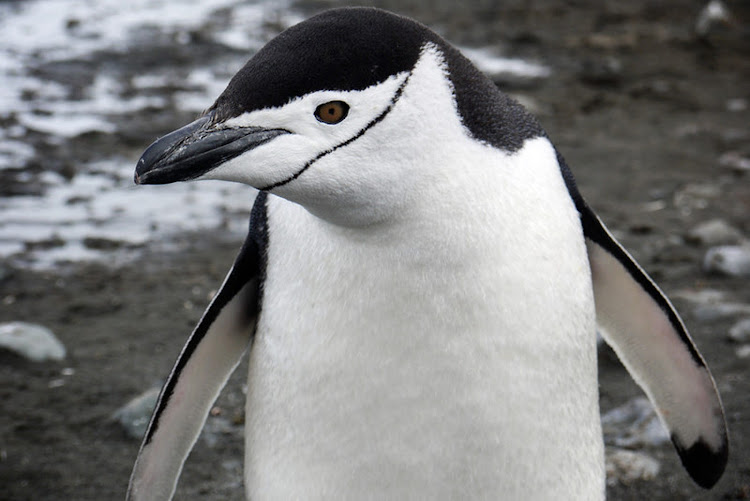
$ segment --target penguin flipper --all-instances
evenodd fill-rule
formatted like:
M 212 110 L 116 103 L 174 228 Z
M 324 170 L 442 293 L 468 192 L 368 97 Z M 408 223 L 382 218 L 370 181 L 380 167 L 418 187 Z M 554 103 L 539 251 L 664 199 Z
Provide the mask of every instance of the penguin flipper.
M 633 378 L 645 391 L 667 429 L 684 466 L 696 483 L 705 488 L 711 488 L 723 474 L 728 459 L 728 441 L 723 408 L 712 376 L 672 304 L 647 274 L 614 238 L 590 208 L 579 206 L 592 274 L 597 321 L 604 339 L 614 350 Z
M 232 268 L 183 348 L 162 390 L 140 449 L 130 480 L 127 496 L 128 501 L 153 500 L 168 500 L 172 498 L 183 464 L 197 439 L 211 407 L 245 352 L 254 335 L 259 304 L 259 285 L 263 269 L 265 246 L 265 194 L 260 193 L 256 201 L 250 223 L 250 232 Z
M 662 291 L 610 233 L 579 193 L 573 176 L 563 157 L 556 151 L 561 173 L 569 193 L 580 215 L 592 276 L 597 322 L 603 338 L 614 350 L 632 377 L 646 393 L 667 430 L 685 468 L 696 483 L 705 488 L 710 488 L 722 477 L 728 458 L 728 439 L 723 408 L 714 380 L 677 312 Z

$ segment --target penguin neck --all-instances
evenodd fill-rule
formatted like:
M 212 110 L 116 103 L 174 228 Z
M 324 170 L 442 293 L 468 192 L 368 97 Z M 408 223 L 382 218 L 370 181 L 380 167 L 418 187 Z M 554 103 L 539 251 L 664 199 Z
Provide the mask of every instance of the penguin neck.
M 419 246 L 430 259 L 446 258 L 450 255 L 466 257 L 476 253 L 497 256 L 516 262 L 524 262 L 528 252 L 543 252 L 550 260 L 556 252 L 554 244 L 543 250 L 543 242 L 566 241 L 571 238 L 561 230 L 550 231 L 550 227 L 581 230 L 577 214 L 568 194 L 556 163 L 554 149 L 546 138 L 529 139 L 518 153 L 510 154 L 465 137 L 432 149 L 418 161 L 430 167 L 411 179 L 409 188 L 385 207 L 376 206 L 377 215 L 350 213 L 338 215 L 324 207 L 319 211 L 304 205 L 308 214 L 304 224 L 328 238 L 336 239 L 343 247 L 351 244 L 373 246 L 383 251 L 387 248 L 399 255 L 417 257 L 415 251 Z M 558 226 L 552 223 L 559 219 Z

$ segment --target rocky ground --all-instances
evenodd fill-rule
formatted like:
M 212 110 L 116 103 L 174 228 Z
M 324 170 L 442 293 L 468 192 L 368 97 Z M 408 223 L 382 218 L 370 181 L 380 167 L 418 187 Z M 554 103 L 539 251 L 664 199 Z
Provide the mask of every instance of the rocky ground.
M 498 75 L 496 81 L 535 112 L 574 171 L 582 193 L 618 237 L 674 301 L 713 372 L 724 401 L 731 439 L 730 463 L 722 480 L 712 491 L 704 491 L 691 482 L 670 445 L 628 444 L 629 448 L 657 460 L 661 468 L 652 478 L 631 480 L 613 476 L 608 492 L 610 499 L 749 499 L 750 493 L 750 337 L 746 319 L 750 317 L 750 264 L 743 265 L 742 245 L 750 235 L 750 28 L 750 10 L 746 1 L 726 1 L 730 21 L 696 29 L 703 0 L 532 2 L 431 2 L 386 0 L 372 3 L 420 19 L 462 47 L 494 47 L 500 54 L 535 61 L 552 69 L 551 77 L 528 79 Z M 120 264 L 71 264 L 37 272 L 9 261 L 0 264 L 0 322 L 23 321 L 48 326 L 68 349 L 65 359 L 35 363 L 8 350 L 0 350 L 0 498 L 9 500 L 122 499 L 139 443 L 111 416 L 125 403 L 163 381 L 186 338 L 233 259 L 241 237 L 218 230 L 182 234 L 171 246 L 179 252 L 141 246 L 138 259 Z M 222 395 L 183 473 L 176 499 L 241 499 L 243 366 Z M 88 134 L 52 147 L 30 169 L 49 168 L 63 172 L 80 160 L 112 155 L 112 150 L 135 159 L 152 138 L 182 124 L 188 117 L 168 109 L 132 117 L 129 135 Z M 602 413 L 627 403 L 641 393 L 611 353 L 603 348 L 600 359 Z M 219 48 L 203 43 L 198 31 L 189 47 L 166 55 L 175 64 L 196 57 L 213 57 Z M 6 176 L 0 190 L 5 198 L 33 189 Z M 336 0 L 298 3 L 303 14 L 340 4 Z M 131 64 L 154 65 L 156 59 L 141 51 Z M 623 438 L 615 431 L 609 442 Z M 169 87 L 151 92 L 171 93 Z

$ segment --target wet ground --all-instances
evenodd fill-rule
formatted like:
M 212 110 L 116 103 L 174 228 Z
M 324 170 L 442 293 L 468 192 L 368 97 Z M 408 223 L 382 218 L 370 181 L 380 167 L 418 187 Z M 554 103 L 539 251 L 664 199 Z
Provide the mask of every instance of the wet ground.
M 750 10 L 745 2 L 726 2 L 733 20 L 698 37 L 694 27 L 704 1 L 619 2 L 475 2 L 374 2 L 421 20 L 461 47 L 489 47 L 500 55 L 533 62 L 551 69 L 550 76 L 537 78 L 497 75 L 497 82 L 533 109 L 574 171 L 583 195 L 643 266 L 675 301 L 714 375 L 723 397 L 732 441 L 728 472 L 711 492 L 693 485 L 669 445 L 646 451 L 661 461 L 661 473 L 654 480 L 610 487 L 610 499 L 750 499 L 750 358 L 740 358 L 726 334 L 741 314 L 703 315 L 694 293 L 713 289 L 723 294 L 719 302 L 750 304 L 748 278 L 719 276 L 702 271 L 701 263 L 708 246 L 687 242 L 686 234 L 698 224 L 718 217 L 750 237 L 750 174 L 735 160 L 750 157 Z M 12 240 L 7 229 L 0 239 L 10 249 L 0 267 L 0 321 L 23 320 L 49 326 L 69 349 L 66 361 L 35 363 L 0 350 L 0 498 L 9 500 L 122 499 L 138 446 L 109 417 L 127 401 L 165 378 L 186 337 L 230 265 L 242 237 L 241 228 L 253 195 L 249 190 L 228 191 L 229 206 L 210 206 L 220 215 L 201 225 L 169 229 L 182 223 L 180 213 L 202 195 L 200 184 L 194 191 L 132 217 L 146 219 L 151 211 L 178 216 L 140 226 L 110 227 L 104 235 L 79 233 L 67 239 L 67 222 L 40 239 Z M 67 136 L 31 120 L 21 109 L 0 115 L 5 137 L 33 148 L 7 160 L 10 166 L 0 169 L 3 210 L 11 210 L 13 197 L 41 195 L 52 184 L 78 178 L 80 166 L 117 158 L 115 166 L 96 170 L 125 183 L 140 152 L 154 138 L 184 123 L 212 100 L 201 98 L 214 84 L 202 86 L 195 105 L 183 106 L 193 85 L 186 79 L 198 61 L 222 61 L 210 78 L 227 79 L 245 57 L 242 51 L 207 35 L 232 24 L 226 18 L 239 12 L 234 5 L 211 14 L 211 23 L 199 23 L 167 35 L 142 28 L 142 43 L 90 55 L 36 64 L 34 73 L 43 81 L 62 83 L 67 91 L 86 88 L 102 72 L 121 84 L 114 98 L 150 97 L 154 101 L 129 113 L 115 113 L 106 124 L 75 123 L 90 129 Z M 241 474 L 242 366 L 223 394 L 183 473 L 176 499 L 242 499 Z M 606 351 L 601 357 L 602 410 L 620 405 L 640 391 Z M 53 265 L 54 256 L 38 250 L 67 248 L 69 239 L 94 253 L 98 259 Z M 264 41 L 288 21 L 270 14 L 252 28 L 263 32 L 252 39 Z M 297 3 L 295 15 L 305 15 L 340 2 Z M 145 200 L 138 197 L 100 217 L 107 222 Z M 172 74 L 168 79 L 130 85 L 137 74 Z M 72 199 L 67 207 L 90 202 Z M 76 29 L 76 19 L 70 17 L 68 29 Z

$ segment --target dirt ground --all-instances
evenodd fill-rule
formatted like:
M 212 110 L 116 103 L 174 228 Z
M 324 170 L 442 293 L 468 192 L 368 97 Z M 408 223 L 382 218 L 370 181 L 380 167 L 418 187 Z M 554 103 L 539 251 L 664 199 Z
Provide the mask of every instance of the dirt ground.
M 714 289 L 725 292 L 732 302 L 750 304 L 748 280 L 707 274 L 700 267 L 707 247 L 686 243 L 684 237 L 697 223 L 720 217 L 750 237 L 750 172 L 739 173 L 719 164 L 719 158 L 729 151 L 750 155 L 750 86 L 750 4 L 741 1 L 725 2 L 735 17 L 732 24 L 698 38 L 693 26 L 704 1 L 521 1 L 423 2 L 413 1 L 373 3 L 418 18 L 461 46 L 495 45 L 505 55 L 537 60 L 553 68 L 553 76 L 538 82 L 499 81 L 506 90 L 528 101 L 573 170 L 583 195 L 667 294 L 672 294 L 722 393 L 731 437 L 730 464 L 716 488 L 706 492 L 691 482 L 670 445 L 646 451 L 660 460 L 663 468 L 657 479 L 610 487 L 610 499 L 749 499 L 750 487 L 750 358 L 739 358 L 726 335 L 737 315 L 703 322 L 694 314 L 695 305 L 678 297 L 680 291 Z M 165 378 L 182 345 L 232 261 L 240 243 L 217 232 L 182 236 L 179 252 L 144 251 L 139 260 L 115 269 L 101 265 L 71 265 L 48 272 L 33 272 L 0 263 L 0 321 L 22 320 L 47 325 L 68 347 L 68 359 L 59 363 L 32 363 L 0 350 L 0 500 L 89 500 L 122 499 L 139 444 L 110 419 L 113 412 L 129 400 Z M 212 438 L 199 441 L 183 472 L 176 499 L 241 499 L 243 367 L 239 368 L 217 404 L 219 414 L 208 419 Z M 600 358 L 602 411 L 623 403 L 640 392 L 622 367 L 605 352 Z M 133 161 L 151 138 L 130 139 Z M 340 4 L 330 0 L 302 5 L 309 12 Z M 732 99 L 745 99 L 745 110 L 727 104 Z

